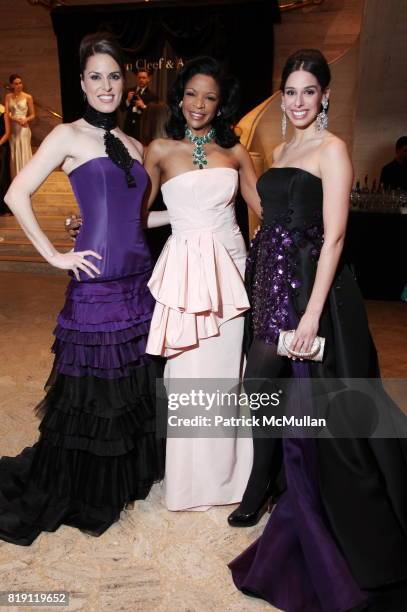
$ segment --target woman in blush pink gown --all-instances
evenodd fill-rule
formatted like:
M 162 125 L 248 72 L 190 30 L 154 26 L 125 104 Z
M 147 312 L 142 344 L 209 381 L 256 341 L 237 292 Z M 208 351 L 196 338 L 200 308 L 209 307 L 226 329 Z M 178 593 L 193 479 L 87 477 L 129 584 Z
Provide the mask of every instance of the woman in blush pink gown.
M 179 74 L 171 93 L 171 115 L 167 128 L 170 138 L 156 140 L 150 146 L 144 163 L 152 182 L 151 203 L 161 182 L 163 198 L 168 210 L 172 233 L 155 267 L 149 286 L 156 301 L 147 348 L 148 353 L 167 357 L 165 379 L 168 394 L 179 388 L 176 382 L 185 379 L 215 379 L 215 385 L 240 379 L 242 364 L 243 314 L 249 307 L 243 280 L 246 256 L 245 244 L 235 219 L 234 202 L 239 182 L 246 202 L 260 215 L 260 202 L 255 187 L 256 177 L 250 158 L 231 127 L 236 106 L 236 83 L 222 75 L 220 64 L 210 58 L 199 58 L 188 63 Z M 204 510 L 211 506 L 235 503 L 241 500 L 252 465 L 252 441 L 250 437 L 238 437 L 236 431 L 221 439 L 205 437 L 205 430 L 193 431 L 190 438 L 167 436 L 165 490 L 167 507 L 171 510 Z

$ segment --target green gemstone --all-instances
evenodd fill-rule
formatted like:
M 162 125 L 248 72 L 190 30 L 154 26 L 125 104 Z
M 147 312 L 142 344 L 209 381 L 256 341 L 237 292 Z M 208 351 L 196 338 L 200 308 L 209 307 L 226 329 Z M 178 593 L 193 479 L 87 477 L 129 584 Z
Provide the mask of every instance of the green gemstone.
M 194 136 L 188 127 L 185 132 L 185 135 L 188 140 L 195 145 L 192 155 L 193 165 L 197 165 L 199 169 L 203 169 L 208 163 L 206 159 L 205 149 L 203 145 L 210 142 L 215 138 L 216 134 L 215 130 L 212 128 L 208 134 L 202 137 Z

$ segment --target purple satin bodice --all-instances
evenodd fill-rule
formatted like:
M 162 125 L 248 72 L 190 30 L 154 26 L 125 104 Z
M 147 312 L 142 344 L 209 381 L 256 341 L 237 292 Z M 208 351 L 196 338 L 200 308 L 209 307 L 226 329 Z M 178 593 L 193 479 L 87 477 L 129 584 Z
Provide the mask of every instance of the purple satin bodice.
M 112 280 L 144 272 L 152 268 L 152 261 L 141 224 L 141 209 L 148 178 L 144 168 L 138 161 L 134 161 L 131 172 L 135 179 L 137 187 L 128 189 L 124 172 L 107 157 L 97 157 L 86 162 L 73 170 L 69 175 L 71 185 L 79 206 L 83 222 L 75 247 L 75 251 L 93 250 L 103 257 L 100 261 L 90 257 L 88 259 L 96 264 L 101 273 L 93 280 L 86 273 L 80 272 L 81 281 L 93 281 Z

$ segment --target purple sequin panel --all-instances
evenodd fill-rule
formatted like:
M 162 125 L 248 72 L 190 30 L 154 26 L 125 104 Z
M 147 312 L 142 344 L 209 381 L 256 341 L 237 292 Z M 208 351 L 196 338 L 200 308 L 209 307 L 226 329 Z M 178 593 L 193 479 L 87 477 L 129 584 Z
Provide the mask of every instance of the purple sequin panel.
M 273 225 L 263 224 L 252 243 L 248 256 L 246 270 L 252 306 L 252 315 L 254 336 L 269 344 L 277 344 L 280 329 L 289 329 L 288 319 L 289 298 L 299 294 L 303 281 L 300 272 L 302 267 L 298 265 L 299 257 L 310 257 L 314 262 L 318 260 L 323 240 L 323 232 L 322 223 L 315 219 L 312 224 L 300 227 L 290 228 L 285 224 L 278 221 Z

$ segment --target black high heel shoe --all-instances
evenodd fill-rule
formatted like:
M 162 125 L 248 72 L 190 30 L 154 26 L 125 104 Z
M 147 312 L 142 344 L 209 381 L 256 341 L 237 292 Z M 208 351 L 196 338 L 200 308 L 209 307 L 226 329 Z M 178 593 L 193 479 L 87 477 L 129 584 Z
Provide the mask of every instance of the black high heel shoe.
M 254 511 L 245 513 L 240 510 L 240 506 L 233 511 L 228 517 L 228 524 L 233 527 L 249 527 L 257 524 L 266 512 L 271 512 L 273 505 L 271 498 L 271 491 L 272 485 L 269 483 L 263 496 L 260 503 Z

